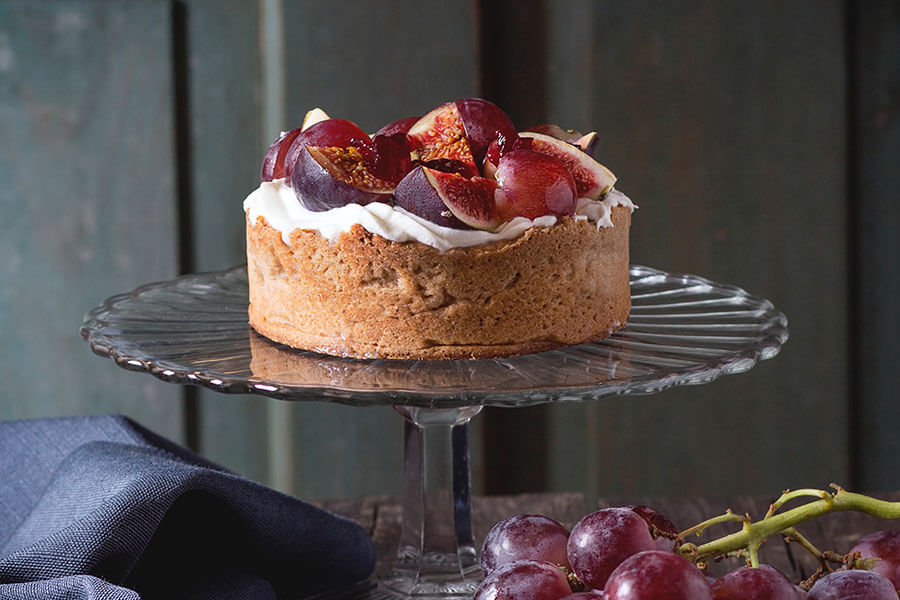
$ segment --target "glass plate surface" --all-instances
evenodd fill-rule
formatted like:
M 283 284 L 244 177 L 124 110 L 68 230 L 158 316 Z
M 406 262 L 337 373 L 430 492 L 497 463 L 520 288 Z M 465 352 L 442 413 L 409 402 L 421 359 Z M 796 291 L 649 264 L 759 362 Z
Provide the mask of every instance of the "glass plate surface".
M 168 382 L 201 385 L 220 392 L 257 394 L 289 400 L 334 401 L 352 405 L 397 404 L 425 407 L 456 407 L 469 405 L 522 406 L 545 402 L 590 400 L 612 395 L 656 393 L 676 385 L 705 383 L 723 375 L 746 371 L 759 361 L 775 356 L 788 336 L 786 318 L 771 303 L 734 286 L 719 284 L 694 275 L 671 274 L 643 266 L 631 266 L 632 310 L 626 327 L 603 341 L 548 352 L 500 359 L 440 361 L 370 360 L 347 359 L 294 350 L 272 342 L 254 332 L 247 323 L 248 290 L 245 266 L 220 272 L 188 275 L 169 281 L 145 285 L 132 292 L 112 297 L 87 314 L 80 333 L 95 353 L 112 358 L 122 368 L 151 374 Z

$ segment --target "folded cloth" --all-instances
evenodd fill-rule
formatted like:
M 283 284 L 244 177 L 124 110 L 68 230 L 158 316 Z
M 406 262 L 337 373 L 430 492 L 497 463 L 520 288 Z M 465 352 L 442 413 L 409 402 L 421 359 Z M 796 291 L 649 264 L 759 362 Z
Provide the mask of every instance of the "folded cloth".
M 304 597 L 333 587 L 365 580 L 374 570 L 375 554 L 371 539 L 360 525 L 228 472 L 120 415 L 1 422 L 0 427 L 0 600 L 32 600 L 235 599 L 248 600 Z

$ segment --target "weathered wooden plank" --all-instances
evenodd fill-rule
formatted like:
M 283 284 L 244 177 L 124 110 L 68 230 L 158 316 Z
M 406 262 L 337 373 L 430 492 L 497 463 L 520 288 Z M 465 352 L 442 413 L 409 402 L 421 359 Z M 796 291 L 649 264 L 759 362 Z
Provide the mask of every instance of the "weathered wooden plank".
M 686 495 L 758 493 L 773 489 L 847 479 L 847 435 L 848 295 L 845 190 L 845 73 L 842 2 L 754 3 L 728 2 L 689 2 L 666 7 L 652 2 L 594 2 L 591 11 L 590 66 L 589 122 L 576 125 L 599 130 L 602 139 L 599 157 L 619 175 L 619 187 L 641 206 L 633 221 L 632 261 L 674 271 L 691 272 L 736 285 L 771 299 L 790 319 L 791 337 L 781 355 L 749 372 L 700 387 L 684 388 L 655 396 L 612 399 L 598 404 L 559 406 L 551 409 L 551 489 L 582 489 L 591 495 L 629 494 Z M 547 67 L 561 81 L 569 65 L 561 61 Z
M 169 2 L 51 2 L 29 3 L 0 1 L 0 206 L 5 217 L 0 224 L 0 334 L 4 341 L 0 354 L 0 418 L 123 412 L 173 439 L 181 439 L 181 389 L 145 376 L 136 377 L 93 355 L 77 334 L 84 313 L 112 294 L 127 291 L 143 283 L 175 276 L 177 265 L 177 235 L 174 179 L 172 79 L 170 48 L 171 15 Z
M 256 2 L 205 0 L 191 0 L 176 6 L 175 19 L 176 48 L 175 63 L 180 75 L 180 123 L 183 214 L 188 224 L 185 241 L 185 270 L 201 272 L 219 270 L 246 262 L 242 200 L 258 183 L 259 165 L 264 147 L 259 90 L 261 74 L 259 39 L 258 8 Z M 196 395 L 198 406 L 199 450 L 209 458 L 253 479 L 269 483 L 266 406 L 275 401 L 252 396 L 228 396 L 198 389 Z
M 461 2 L 449 11 L 445 3 L 434 0 L 408 5 L 354 1 L 337 4 L 325 2 L 284 2 L 286 120 L 282 129 L 298 126 L 307 110 L 318 105 L 334 117 L 349 118 L 369 132 L 397 118 L 424 113 L 442 101 L 476 94 L 478 70 L 475 4 Z M 295 486 L 302 497 L 317 498 L 395 493 L 401 489 L 402 419 L 388 409 L 305 403 L 291 407 L 294 436 Z
M 872 0 L 848 5 L 853 14 L 854 70 L 850 83 L 854 91 L 852 123 L 853 141 L 851 157 L 854 165 L 854 178 L 849 192 L 855 227 L 854 329 L 855 365 L 853 385 L 857 395 L 858 418 L 855 423 L 856 465 L 860 485 L 870 489 L 892 489 L 900 487 L 900 467 L 896 458 L 900 452 L 900 407 L 897 402 L 897 391 L 900 387 L 900 372 L 896 367 L 900 358 L 897 341 L 900 337 L 900 315 L 896 300 L 900 295 L 900 151 L 900 30 L 900 6 L 895 2 Z
M 475 496 L 472 500 L 472 522 L 475 541 L 478 548 L 492 526 L 500 520 L 518 514 L 543 514 L 558 521 L 569 528 L 590 510 L 581 494 L 523 494 L 517 495 Z M 376 547 L 378 562 L 375 573 L 376 577 L 388 573 L 396 555 L 402 523 L 402 503 L 395 498 L 369 497 L 350 502 L 346 501 L 325 501 L 318 504 L 325 509 L 357 521 L 370 532 Z

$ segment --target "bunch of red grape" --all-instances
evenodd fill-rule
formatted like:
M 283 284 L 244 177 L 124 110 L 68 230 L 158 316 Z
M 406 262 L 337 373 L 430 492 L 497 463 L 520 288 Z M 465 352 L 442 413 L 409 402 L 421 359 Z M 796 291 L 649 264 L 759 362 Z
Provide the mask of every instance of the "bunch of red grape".
M 837 570 L 819 579 L 808 592 L 791 582 L 783 573 L 766 564 L 758 568 L 742 567 L 716 579 L 709 577 L 691 561 L 677 553 L 673 540 L 679 532 L 665 516 L 645 505 L 603 509 L 585 516 L 569 531 L 559 523 L 547 517 L 536 515 L 518 515 L 497 523 L 485 538 L 481 555 L 482 570 L 485 577 L 473 600 L 858 600 L 899 600 L 896 588 L 900 586 L 900 532 L 880 532 L 864 538 L 850 551 L 878 559 L 873 570 Z

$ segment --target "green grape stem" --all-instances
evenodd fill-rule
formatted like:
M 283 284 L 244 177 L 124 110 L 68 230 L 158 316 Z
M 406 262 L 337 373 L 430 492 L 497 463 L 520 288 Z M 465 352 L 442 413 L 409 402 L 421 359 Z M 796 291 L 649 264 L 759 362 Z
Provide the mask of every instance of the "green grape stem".
M 888 502 L 857 493 L 849 492 L 832 483 L 835 492 L 805 489 L 792 492 L 786 491 L 771 507 L 763 519 L 753 522 L 749 516 L 739 517 L 730 511 L 691 527 L 678 535 L 678 539 L 682 541 L 690 534 L 701 535 L 705 529 L 714 524 L 733 521 L 742 523 L 741 530 L 702 544 L 682 543 L 677 547 L 679 553 L 696 563 L 724 557 L 745 549 L 753 566 L 758 566 L 757 552 L 760 546 L 770 535 L 781 534 L 792 539 L 808 550 L 822 562 L 829 553 L 821 553 L 796 531 L 795 525 L 826 514 L 845 511 L 859 511 L 883 519 L 900 519 L 900 502 Z M 778 509 L 788 501 L 800 497 L 813 497 L 817 499 L 780 513 Z

